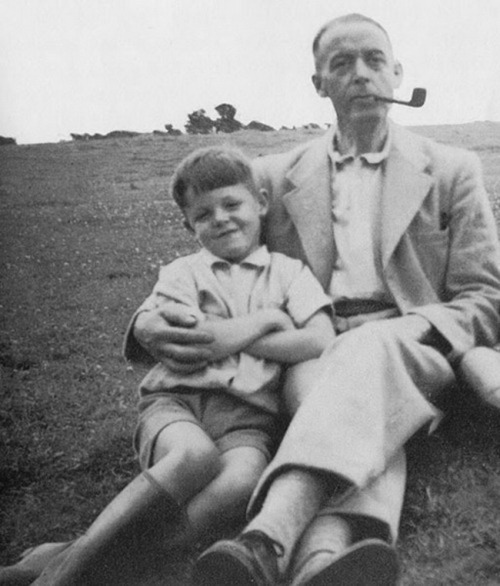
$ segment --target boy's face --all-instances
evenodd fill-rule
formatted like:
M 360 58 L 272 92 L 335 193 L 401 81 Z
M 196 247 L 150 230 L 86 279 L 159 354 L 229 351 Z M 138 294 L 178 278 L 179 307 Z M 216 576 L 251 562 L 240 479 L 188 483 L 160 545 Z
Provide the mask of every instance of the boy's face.
M 260 243 L 261 221 L 268 209 L 267 198 L 264 189 L 256 194 L 252 193 L 246 185 L 240 184 L 218 188 L 198 195 L 188 188 L 186 195 L 187 205 L 184 211 L 188 226 L 193 230 L 200 244 L 216 256 L 232 262 L 239 262 L 258 248 Z

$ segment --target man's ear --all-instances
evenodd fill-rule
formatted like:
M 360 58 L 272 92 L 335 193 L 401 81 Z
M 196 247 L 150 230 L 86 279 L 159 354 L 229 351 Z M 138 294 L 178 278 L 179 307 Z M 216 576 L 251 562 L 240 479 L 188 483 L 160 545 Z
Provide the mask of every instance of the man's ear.
M 312 75 L 312 81 L 317 93 L 321 97 L 327 97 L 327 95 L 324 89 L 323 88 L 322 76 L 316 73 Z
M 399 88 L 403 80 L 403 68 L 400 62 L 396 61 L 394 64 L 394 89 Z
M 257 199 L 260 207 L 259 214 L 262 218 L 263 217 L 267 214 L 269 207 L 269 196 L 267 190 L 266 190 L 262 188 L 258 190 Z

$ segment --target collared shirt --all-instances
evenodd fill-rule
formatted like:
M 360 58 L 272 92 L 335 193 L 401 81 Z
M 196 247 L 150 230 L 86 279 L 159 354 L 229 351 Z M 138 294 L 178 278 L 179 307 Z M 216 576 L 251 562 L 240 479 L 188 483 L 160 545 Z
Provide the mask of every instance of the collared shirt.
M 315 313 L 323 307 L 331 307 L 331 301 L 309 269 L 300 261 L 275 252 L 271 253 L 263 245 L 240 263 L 230 263 L 213 255 L 205 249 L 194 254 L 179 258 L 160 270 L 160 275 L 151 295 L 141 307 L 145 309 L 154 308 L 173 302 L 180 303 L 199 319 L 224 319 L 247 315 L 262 309 L 276 308 L 285 311 L 292 319 L 297 327 L 301 327 Z M 241 352 L 216 363 L 212 363 L 202 371 L 187 375 L 171 372 L 165 365 L 157 364 L 143 380 L 140 387 L 141 394 L 171 390 L 180 385 L 196 388 L 225 390 L 247 401 L 274 413 L 278 412 L 278 399 L 276 391 L 281 371 L 279 364 Z
M 336 133 L 328 151 L 333 170 L 332 175 L 332 220 L 337 253 L 337 258 L 330 285 L 330 292 L 334 300 L 345 298 L 390 300 L 391 298 L 381 277 L 380 242 L 380 212 L 381 204 L 383 163 L 388 156 L 391 140 L 390 133 L 386 138 L 382 151 L 363 154 L 357 157 L 351 154 L 341 155 L 335 147 L 338 141 Z

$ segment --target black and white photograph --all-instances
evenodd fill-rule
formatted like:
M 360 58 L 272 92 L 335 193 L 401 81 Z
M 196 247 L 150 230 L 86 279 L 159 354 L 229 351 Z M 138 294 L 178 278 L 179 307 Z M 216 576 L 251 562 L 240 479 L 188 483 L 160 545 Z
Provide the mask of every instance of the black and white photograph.
M 0 586 L 499 586 L 500 577 L 500 1 L 489 0 L 0 0 Z

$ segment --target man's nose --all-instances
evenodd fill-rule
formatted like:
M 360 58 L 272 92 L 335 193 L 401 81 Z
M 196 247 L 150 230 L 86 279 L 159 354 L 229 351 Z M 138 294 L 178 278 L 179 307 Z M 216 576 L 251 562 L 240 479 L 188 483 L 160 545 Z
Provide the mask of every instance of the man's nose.
M 369 75 L 370 71 L 369 68 L 361 56 L 355 60 L 354 67 L 354 72 L 357 79 L 369 79 Z

